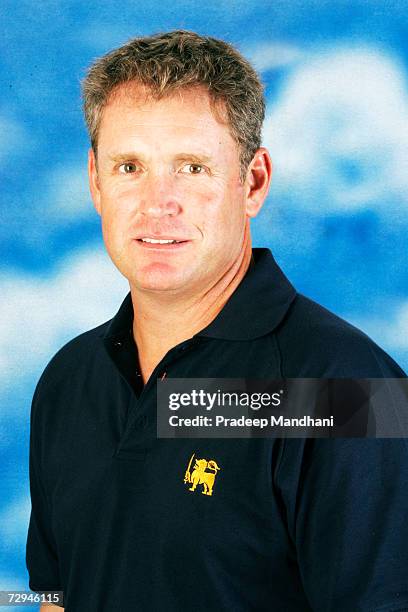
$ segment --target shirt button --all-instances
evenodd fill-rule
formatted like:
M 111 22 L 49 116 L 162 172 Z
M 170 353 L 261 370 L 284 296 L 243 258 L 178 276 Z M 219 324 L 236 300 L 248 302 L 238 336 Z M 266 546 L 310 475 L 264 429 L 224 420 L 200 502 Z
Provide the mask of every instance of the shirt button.
M 113 343 L 114 346 L 118 348 L 122 347 L 123 343 L 123 342 L 119 340 L 115 340 Z

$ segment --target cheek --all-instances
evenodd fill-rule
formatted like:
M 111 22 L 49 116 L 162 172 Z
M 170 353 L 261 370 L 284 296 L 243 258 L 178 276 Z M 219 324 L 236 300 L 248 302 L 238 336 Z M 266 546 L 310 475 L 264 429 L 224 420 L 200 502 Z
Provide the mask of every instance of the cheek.
M 136 200 L 135 189 L 128 185 L 123 185 L 115 183 L 108 183 L 101 191 L 101 200 L 106 209 L 113 210 L 127 210 Z
M 231 234 L 235 232 L 245 224 L 245 207 L 243 194 L 243 190 L 235 187 L 225 192 L 215 208 L 212 221 L 217 227 L 218 232 L 224 234 Z
M 113 186 L 101 192 L 101 202 L 102 224 L 105 233 L 111 233 L 129 225 L 134 205 L 135 198 L 130 189 L 116 186 Z
M 200 227 L 205 243 L 210 246 L 213 253 L 219 250 L 226 253 L 237 244 L 244 232 L 245 224 L 245 217 L 242 206 L 241 208 L 238 202 L 233 202 L 229 203 L 223 202 L 223 205 L 213 210 L 213 214 L 209 214 L 203 215 L 202 222 Z

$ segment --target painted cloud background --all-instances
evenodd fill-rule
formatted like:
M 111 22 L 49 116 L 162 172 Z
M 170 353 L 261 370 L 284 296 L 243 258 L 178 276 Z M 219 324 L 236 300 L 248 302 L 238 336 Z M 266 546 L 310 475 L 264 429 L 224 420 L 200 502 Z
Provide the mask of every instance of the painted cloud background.
M 407 10 L 399 0 L 303 0 L 198 2 L 162 0 L 159 12 L 155 2 L 133 3 L 58 1 L 3 1 L 0 14 L 3 25 L 0 76 L 1 265 L 0 274 L 0 377 L 1 381 L 0 438 L 1 493 L 0 524 L 0 589 L 27 588 L 24 551 L 30 505 L 28 489 L 28 437 L 30 401 L 37 378 L 53 353 L 69 338 L 113 316 L 128 288 L 103 251 L 98 218 L 91 205 L 86 180 L 87 139 L 81 115 L 79 81 L 92 59 L 131 37 L 174 28 L 190 29 L 227 39 L 238 46 L 256 65 L 266 84 L 268 109 L 263 138 L 274 159 L 274 180 L 268 202 L 253 226 L 254 246 L 269 246 L 297 289 L 359 326 L 385 348 L 406 370 L 408 366 L 408 280 L 407 257 L 408 159 Z

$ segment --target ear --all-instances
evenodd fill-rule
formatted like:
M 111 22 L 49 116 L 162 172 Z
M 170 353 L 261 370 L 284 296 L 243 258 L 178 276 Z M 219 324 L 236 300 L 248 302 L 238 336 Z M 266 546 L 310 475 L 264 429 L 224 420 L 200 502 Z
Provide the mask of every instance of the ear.
M 272 175 L 272 161 L 267 148 L 261 147 L 256 152 L 248 168 L 246 179 L 246 212 L 249 217 L 255 217 L 259 212 L 268 193 Z
M 96 159 L 95 154 L 92 148 L 88 151 L 88 173 L 90 190 L 94 206 L 99 215 L 101 214 L 101 201 L 97 168 L 97 163 Z

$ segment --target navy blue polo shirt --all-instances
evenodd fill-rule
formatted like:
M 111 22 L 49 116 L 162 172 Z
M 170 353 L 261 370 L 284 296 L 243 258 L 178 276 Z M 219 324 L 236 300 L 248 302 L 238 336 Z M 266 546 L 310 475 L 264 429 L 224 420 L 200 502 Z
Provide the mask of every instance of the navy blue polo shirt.
M 308 377 L 405 377 L 398 365 L 363 333 L 294 290 L 267 249 L 253 249 L 254 261 L 241 283 L 214 321 L 199 333 L 168 351 L 144 387 L 138 374 L 137 350 L 132 337 L 133 308 L 129 294 L 114 319 L 74 339 L 60 350 L 46 368 L 36 388 L 31 412 L 30 473 L 32 507 L 27 544 L 27 563 L 31 590 L 63 590 L 67 612 L 167 611 L 294 611 L 387 611 L 408 609 L 408 447 L 405 439 L 158 439 L 156 435 L 156 380 L 160 377 L 247 377 L 251 378 Z M 194 489 L 185 476 L 192 456 L 210 465 L 212 495 L 202 495 L 202 488 Z

